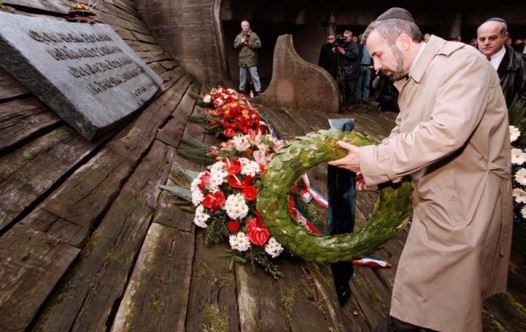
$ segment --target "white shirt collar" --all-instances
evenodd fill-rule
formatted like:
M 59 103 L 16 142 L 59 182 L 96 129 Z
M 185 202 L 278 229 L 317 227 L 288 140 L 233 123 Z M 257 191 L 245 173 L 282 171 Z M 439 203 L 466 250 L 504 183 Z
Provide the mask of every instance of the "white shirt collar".
M 506 48 L 503 46 L 499 51 L 492 56 L 491 55 L 490 62 L 491 64 L 497 71 L 506 53 Z
M 417 61 L 423 52 L 423 51 L 427 44 L 426 42 L 422 42 L 421 45 L 421 46 L 413 61 L 409 71 L 409 75 L 413 70 Z

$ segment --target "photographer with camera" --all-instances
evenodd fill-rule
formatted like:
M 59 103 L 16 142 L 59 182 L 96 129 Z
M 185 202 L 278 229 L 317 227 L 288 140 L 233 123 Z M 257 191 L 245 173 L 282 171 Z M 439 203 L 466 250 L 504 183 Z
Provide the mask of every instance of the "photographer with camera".
M 259 75 L 257 70 L 258 58 L 257 49 L 261 48 L 261 41 L 257 34 L 251 30 L 249 21 L 245 20 L 241 22 L 242 32 L 236 36 L 234 43 L 234 48 L 239 50 L 239 59 L 240 75 L 239 92 L 245 93 L 248 75 L 249 72 L 254 85 L 255 95 L 259 94 L 261 91 L 261 85 Z
M 337 79 L 342 93 L 343 109 L 348 111 L 351 105 L 355 103 L 355 92 L 360 74 L 359 47 L 356 43 L 352 41 L 352 32 L 349 30 L 345 30 L 343 36 L 337 36 L 335 42 L 335 46 L 333 50 L 338 56 L 338 75 Z

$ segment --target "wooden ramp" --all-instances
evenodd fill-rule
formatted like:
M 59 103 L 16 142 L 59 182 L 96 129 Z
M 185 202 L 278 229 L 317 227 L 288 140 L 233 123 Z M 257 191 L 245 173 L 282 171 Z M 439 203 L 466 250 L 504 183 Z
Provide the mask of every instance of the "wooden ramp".
M 158 185 L 168 183 L 171 170 L 182 168 L 200 170 L 200 166 L 180 158 L 175 152 L 183 136 L 210 142 L 200 126 L 188 121 L 189 116 L 199 111 L 191 95 L 205 90 L 159 46 L 138 17 L 133 1 L 118 0 L 99 4 L 100 18 L 111 24 L 127 42 L 164 80 L 163 90 L 126 127 L 94 142 L 86 142 L 5 72 L 0 72 L 0 331 L 324 331 L 370 331 L 388 312 L 395 269 L 358 268 L 351 284 L 353 293 L 350 303 L 343 310 L 338 304 L 328 266 L 309 263 L 293 257 L 282 257 L 278 261 L 284 277 L 276 282 L 258 267 L 238 265 L 230 272 L 225 260 L 218 257 L 227 246 L 205 247 L 202 232 L 196 232 L 190 215 L 179 210 L 173 197 L 160 190 Z M 523 260 L 525 238 L 517 232 L 508 292 L 489 301 L 485 307 L 485 330 L 490 331 L 526 331 L 526 272 Z M 296 113 L 283 109 L 261 109 L 284 136 L 291 137 L 327 127 L 327 113 Z M 385 137 L 393 125 L 395 114 L 372 111 L 359 111 L 350 115 L 356 119 L 356 128 L 378 138 Z M 406 234 L 402 232 L 375 254 L 396 265 Z M 357 216 L 360 227 L 372 209 L 377 193 L 367 192 L 359 194 Z M 318 167 L 310 174 L 314 185 L 325 192 L 325 167 Z

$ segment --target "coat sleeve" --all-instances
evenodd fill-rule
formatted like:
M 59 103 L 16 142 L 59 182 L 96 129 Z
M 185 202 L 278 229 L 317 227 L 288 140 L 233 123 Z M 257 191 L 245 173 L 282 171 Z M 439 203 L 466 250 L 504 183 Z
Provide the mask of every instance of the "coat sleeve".
M 344 57 L 352 61 L 358 59 L 359 53 L 359 49 L 355 43 L 349 43 L 345 48 L 345 52 Z
M 391 131 L 388 137 L 384 138 L 381 143 L 383 144 L 393 137 L 396 137 L 400 132 L 400 128 L 401 116 L 399 112 L 395 120 L 395 126 Z
M 421 122 L 411 131 L 403 133 L 396 133 L 377 146 L 368 146 L 360 148 L 359 154 L 360 166 L 365 180 L 368 185 L 373 185 L 389 181 L 417 171 L 449 155 L 463 146 L 467 141 L 479 123 L 483 115 L 487 101 L 491 74 L 486 63 L 474 54 L 470 54 L 462 60 L 446 61 L 443 67 L 445 73 L 443 77 L 428 77 L 428 79 L 440 79 L 443 83 L 438 90 L 431 117 L 429 121 Z
M 248 46 L 252 49 L 257 49 L 261 48 L 262 44 L 260 39 L 258 35 L 252 32 L 253 35 L 255 36 Z
M 236 49 L 240 47 L 241 45 L 241 40 L 242 38 L 240 33 L 239 35 L 237 35 L 234 41 L 234 45 L 233 45 Z

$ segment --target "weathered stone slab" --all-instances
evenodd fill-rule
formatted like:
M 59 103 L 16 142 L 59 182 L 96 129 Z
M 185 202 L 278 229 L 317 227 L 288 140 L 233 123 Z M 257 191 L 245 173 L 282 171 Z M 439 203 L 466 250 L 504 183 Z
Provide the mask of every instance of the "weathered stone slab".
M 63 14 L 68 14 L 69 9 L 72 5 L 76 4 L 76 0 L 5 0 L 4 3 L 6 4 L 17 5 L 37 9 Z
M 155 94 L 162 82 L 161 78 L 147 66 L 115 32 L 110 26 L 102 24 L 95 25 L 74 23 L 53 19 L 21 16 L 0 12 L 0 49 L 1 65 L 44 103 L 85 137 L 90 139 L 109 129 L 138 109 Z
M 339 105 L 339 90 L 336 82 L 329 73 L 320 67 L 306 61 L 299 56 L 294 47 L 292 35 L 282 35 L 278 37 L 274 51 L 272 78 L 268 88 L 257 98 L 257 102 L 271 106 L 285 107 L 303 111 L 312 110 L 331 112 L 337 112 Z

